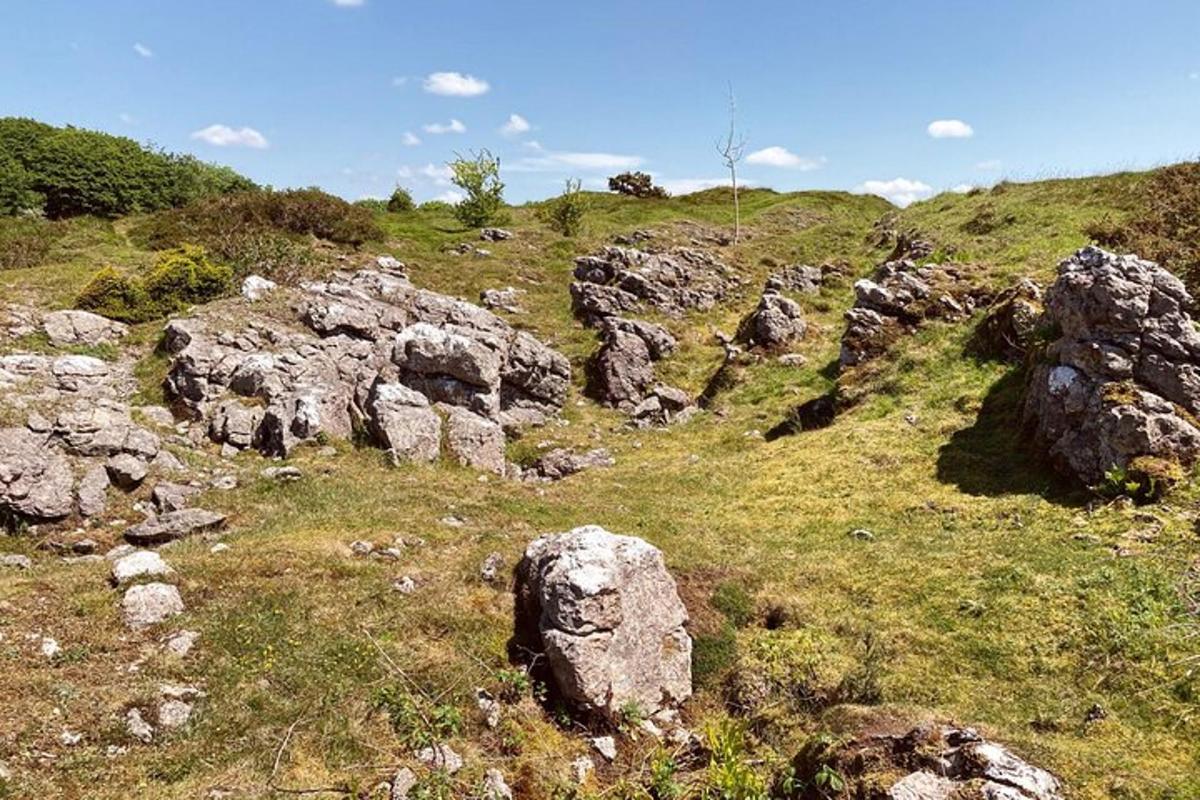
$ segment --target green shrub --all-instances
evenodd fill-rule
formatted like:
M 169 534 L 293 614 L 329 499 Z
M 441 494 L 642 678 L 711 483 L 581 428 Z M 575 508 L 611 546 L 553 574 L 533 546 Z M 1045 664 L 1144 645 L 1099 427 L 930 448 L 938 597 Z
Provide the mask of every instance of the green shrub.
M 669 197 L 668 192 L 662 187 L 653 185 L 652 178 L 648 173 L 640 172 L 625 172 L 608 178 L 608 189 L 619 194 L 645 199 L 663 199 Z
M 20 217 L 16 218 L 0 218 L 0 269 L 20 269 L 38 266 L 44 262 L 53 246 L 64 234 L 63 224 L 34 217 Z
M 711 602 L 714 608 L 723 613 L 732 625 L 739 628 L 746 627 L 753 620 L 756 613 L 755 600 L 739 583 L 727 581 L 719 584 L 715 588 L 711 598 Z
M 357 207 L 364 208 L 372 212 L 383 212 L 387 210 L 388 201 L 383 199 L 373 198 L 361 198 L 352 203 Z
M 424 202 L 419 205 L 419 210 L 428 212 L 453 213 L 455 207 L 452 204 L 442 200 L 430 200 Z
M 388 200 L 386 206 L 386 211 L 393 213 L 404 213 L 409 212 L 415 209 L 415 204 L 409 191 L 403 187 L 397 186 L 393 191 Z
M 448 165 L 452 172 L 451 181 L 466 193 L 466 197 L 453 208 L 456 218 L 467 227 L 480 227 L 500 221 L 500 213 L 504 206 L 503 193 L 504 185 L 499 176 L 500 163 L 498 158 L 485 149 L 466 158 L 459 156 Z
M 107 217 L 177 206 L 203 196 L 253 188 L 255 184 L 230 169 L 206 164 L 191 156 L 175 155 L 148 148 L 130 139 L 71 127 L 57 128 L 28 119 L 0 118 L 0 151 L 6 160 L 0 167 L 0 213 L 9 213 L 35 206 L 54 219 L 88 214 Z
M 152 269 L 141 280 L 126 275 L 113 267 L 105 267 L 93 276 L 77 297 L 75 306 L 120 321 L 134 323 L 143 322 L 175 313 L 189 305 L 217 299 L 232 290 L 233 272 L 229 266 L 212 262 L 203 247 L 186 245 L 162 254 Z
M 154 315 L 149 300 L 141 283 L 132 279 L 112 266 L 103 268 L 95 273 L 76 298 L 75 308 L 90 311 L 109 318 L 125 322 L 140 322 L 152 319 Z
M 548 202 L 542 209 L 542 218 L 552 229 L 564 236 L 573 237 L 582 230 L 583 220 L 589 208 L 588 197 L 581 191 L 581 181 L 568 179 L 562 195 Z

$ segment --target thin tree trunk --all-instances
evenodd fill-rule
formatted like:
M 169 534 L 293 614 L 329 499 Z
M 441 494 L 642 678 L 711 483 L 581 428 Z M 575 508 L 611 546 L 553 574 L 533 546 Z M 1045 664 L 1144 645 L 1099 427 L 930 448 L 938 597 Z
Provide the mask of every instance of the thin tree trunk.
M 736 171 L 736 167 L 731 165 L 731 181 L 735 214 L 734 245 L 738 244 L 740 236 L 740 209 Z

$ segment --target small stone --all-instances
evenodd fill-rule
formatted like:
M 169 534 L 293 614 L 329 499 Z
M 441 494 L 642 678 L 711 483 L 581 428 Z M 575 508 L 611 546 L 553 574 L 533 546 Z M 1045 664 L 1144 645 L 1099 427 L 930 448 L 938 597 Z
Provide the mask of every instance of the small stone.
M 105 465 L 109 477 L 113 484 L 123 489 L 129 490 L 139 485 L 146 476 L 148 471 L 148 467 L 145 461 L 128 453 L 120 453 L 109 458 Z
M 0 566 L 23 570 L 27 570 L 32 568 L 32 561 L 28 556 L 20 554 L 7 554 L 0 557 Z
M 58 642 L 54 638 L 48 637 L 42 637 L 40 643 L 40 651 L 43 657 L 50 659 L 54 658 L 60 654 L 62 649 Z
M 218 554 L 229 550 L 230 546 L 228 544 L 221 542 L 213 544 L 209 551 L 209 552 L 213 554 Z
M 83 738 L 83 734 L 64 729 L 61 733 L 59 737 L 60 742 L 65 746 L 72 747 L 79 744 Z
M 170 635 L 165 642 L 165 647 L 169 652 L 178 657 L 182 658 L 188 655 L 194 646 L 200 635 L 198 632 L 189 630 L 182 630 Z
M 417 760 L 435 770 L 441 770 L 453 775 L 463 767 L 463 758 L 448 745 L 439 743 L 432 746 L 424 748 L 416 753 Z
M 392 582 L 391 587 L 393 590 L 401 594 L 408 595 L 413 593 L 417 587 L 415 580 L 411 577 L 406 575 L 398 578 Z
M 114 561 L 126 555 L 136 551 L 137 548 L 127 543 L 123 543 L 113 547 L 104 554 L 104 558 L 110 561 Z M 123 525 L 124 521 L 119 524 Z
M 409 800 L 410 794 L 417 784 L 417 779 L 415 773 L 410 769 L 406 767 L 396 772 L 391 781 L 390 796 L 390 800 Z
M 480 568 L 480 577 L 484 582 L 491 583 L 497 580 L 504 563 L 502 554 L 495 552 L 491 552 L 483 561 Z
M 150 583 L 134 586 L 127 590 L 122 602 L 123 617 L 127 626 L 135 630 L 151 626 L 182 613 L 185 608 L 177 587 L 161 583 Z
M 193 711 L 193 705 L 184 701 L 175 699 L 167 699 L 160 703 L 157 710 L 157 717 L 160 727 L 169 730 L 173 730 L 183 727 L 189 720 Z
M 361 556 L 368 556 L 374 551 L 375 547 L 373 543 L 363 540 L 357 540 L 350 543 L 349 548 L 354 555 Z
M 120 558 L 113 563 L 112 570 L 112 579 L 115 584 L 121 585 L 140 578 L 151 577 L 161 577 L 171 575 L 174 571 L 157 552 L 145 550 L 138 550 Z
M 132 708 L 127 711 L 125 720 L 127 732 L 133 737 L 144 743 L 148 743 L 152 741 L 153 737 L 153 729 L 151 725 L 145 721 L 139 709 Z
M 486 770 L 482 793 L 482 800 L 513 800 L 513 792 L 506 782 L 502 773 L 495 768 Z
M 235 476 L 226 474 L 214 477 L 210 482 L 211 488 L 224 491 L 236 489 L 238 485 L 238 481 Z
M 573 761 L 571 765 L 572 773 L 577 784 L 582 784 L 586 782 L 595 769 L 595 765 L 592 759 L 587 756 L 581 756 Z
M 615 761 L 617 755 L 616 739 L 612 736 L 601 736 L 591 739 L 591 743 L 594 749 L 609 762 Z
M 859 528 L 851 530 L 849 535 L 853 538 L 863 541 L 874 541 L 875 537 L 874 533 L 866 529 Z
M 302 478 L 302 472 L 298 467 L 292 466 L 281 466 L 279 467 L 269 467 L 261 471 L 261 476 L 269 480 L 274 480 L 280 482 L 288 482 L 297 481 Z
M 478 708 L 484 716 L 486 726 L 493 729 L 498 726 L 500 719 L 500 705 L 490 692 L 482 688 L 476 688 L 476 699 Z
M 804 355 L 795 353 L 787 353 L 779 356 L 777 360 L 781 366 L 794 367 L 796 368 L 803 367 L 807 364 L 807 359 Z
M 463 518 L 453 515 L 448 515 L 439 520 L 442 525 L 454 528 L 461 528 L 467 523 Z
M 153 517 L 128 529 L 124 535 L 128 542 L 138 546 L 161 544 L 179 539 L 194 534 L 216 529 L 224 525 L 225 515 L 201 509 L 190 509 L 186 508 Z
M 249 275 L 243 281 L 241 287 L 241 294 L 248 302 L 257 302 L 278 287 L 275 282 L 257 275 Z

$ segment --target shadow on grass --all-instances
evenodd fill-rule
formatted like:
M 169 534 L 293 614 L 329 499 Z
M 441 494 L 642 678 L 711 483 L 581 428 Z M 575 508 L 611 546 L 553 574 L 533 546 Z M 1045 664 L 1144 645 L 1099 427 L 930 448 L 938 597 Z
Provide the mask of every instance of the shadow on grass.
M 1021 399 L 1025 371 L 1015 368 L 993 384 L 984 399 L 974 424 L 954 433 L 940 449 L 937 462 L 937 480 L 955 485 L 963 492 L 979 496 L 998 496 L 1012 494 L 1035 494 L 1062 505 L 1080 505 L 1087 501 L 1087 495 L 1053 472 L 1032 448 L 1024 435 L 1021 417 Z

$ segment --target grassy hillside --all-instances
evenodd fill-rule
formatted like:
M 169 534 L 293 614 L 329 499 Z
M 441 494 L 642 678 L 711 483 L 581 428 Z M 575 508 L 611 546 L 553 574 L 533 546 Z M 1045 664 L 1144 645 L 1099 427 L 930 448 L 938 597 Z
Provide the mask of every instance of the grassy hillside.
M 755 303 L 771 264 L 840 262 L 861 277 L 891 251 L 881 229 L 914 230 L 994 289 L 1025 275 L 1046 282 L 1097 219 L 1131 212 L 1134 175 L 1116 175 L 943 195 L 899 212 L 881 199 L 830 192 L 747 192 L 743 198 L 744 242 L 720 247 L 706 241 L 731 227 L 731 211 L 722 189 L 659 202 L 596 196 L 584 235 L 566 240 L 539 223 L 535 205 L 511 210 L 514 240 L 485 245 L 441 210 L 377 215 L 387 239 L 349 256 L 391 253 L 407 264 L 415 284 L 473 300 L 485 288 L 522 287 L 527 314 L 510 318 L 568 354 L 577 369 L 563 424 L 532 431 L 510 448 L 517 459 L 546 444 L 609 447 L 617 464 L 541 487 L 490 478 L 451 465 L 390 467 L 380 452 L 341 444 L 332 458 L 303 447 L 292 460 L 305 472 L 299 483 L 279 484 L 259 477 L 263 459 L 251 453 L 233 462 L 243 485 L 197 501 L 232 516 L 227 553 L 190 540 L 169 551 L 189 608 L 180 625 L 202 632 L 195 652 L 181 663 L 122 627 L 103 564 L 67 565 L 42 556 L 33 572 L 0 574 L 0 757 L 14 773 L 10 797 L 202 797 L 215 788 L 237 797 L 281 797 L 323 788 L 330 797 L 365 792 L 409 759 L 415 726 L 394 698 L 453 721 L 449 740 L 468 762 L 445 796 L 469 796 L 487 767 L 499 766 L 522 798 L 572 797 L 569 763 L 589 751 L 584 730 L 535 704 L 520 685 L 497 730 L 486 729 L 474 704 L 476 686 L 502 696 L 515 682 L 506 656 L 513 597 L 477 577 L 482 559 L 497 550 L 510 568 L 534 536 L 593 522 L 662 547 L 692 616 L 698 690 L 685 713 L 695 731 L 723 730 L 731 687 L 748 675 L 773 675 L 778 689 L 741 722 L 750 731 L 740 759 L 762 777 L 776 774 L 809 737 L 842 731 L 849 715 L 876 721 L 927 714 L 976 726 L 1062 777 L 1074 798 L 1179 798 L 1200 795 L 1196 661 L 1194 490 L 1188 488 L 1148 511 L 1094 503 L 1048 474 L 1020 441 L 1015 408 L 1022 378 L 1013 368 L 965 355 L 973 324 L 930 324 L 885 361 L 877 393 L 824 429 L 766 442 L 762 435 L 795 405 L 830 389 L 852 278 L 799 300 L 811 322 L 801 368 L 763 359 L 707 413 L 670 430 L 629 430 L 620 415 L 581 399 L 582 364 L 597 338 L 571 318 L 568 289 L 573 259 L 635 229 L 653 229 L 656 243 L 701 241 L 746 278 L 743 295 L 707 313 L 662 322 L 680 338 L 680 350 L 658 369 L 663 380 L 698 394 L 722 360 L 712 328 L 730 332 Z M 126 235 L 138 219 L 75 220 L 41 267 L 0 272 L 0 294 L 13 301 L 63 308 L 92 271 L 111 262 L 134 269 L 154 258 Z M 189 728 L 153 745 L 129 745 L 123 711 L 164 682 L 201 683 L 208 695 Z M 662 798 L 668 752 L 643 735 L 578 793 L 579 797 Z M 754 797 L 718 791 L 715 772 L 702 763 L 674 774 L 686 797 Z M 354 558 L 346 545 L 357 538 L 388 544 L 400 536 L 409 542 L 400 562 Z M 147 323 L 136 335 L 148 394 L 165 366 L 153 351 L 158 323 Z M 49 665 L 25 639 L 31 631 L 55 636 L 65 650 Z M 35 553 L 38 534 L 0 538 L 0 551 Z M 447 253 L 459 241 L 489 248 L 486 259 Z M 400 574 L 416 579 L 417 592 L 403 596 L 389 587 Z M 74 748 L 58 742 L 64 727 L 89 732 Z M 115 540 L 119 527 L 88 531 L 101 544 Z

